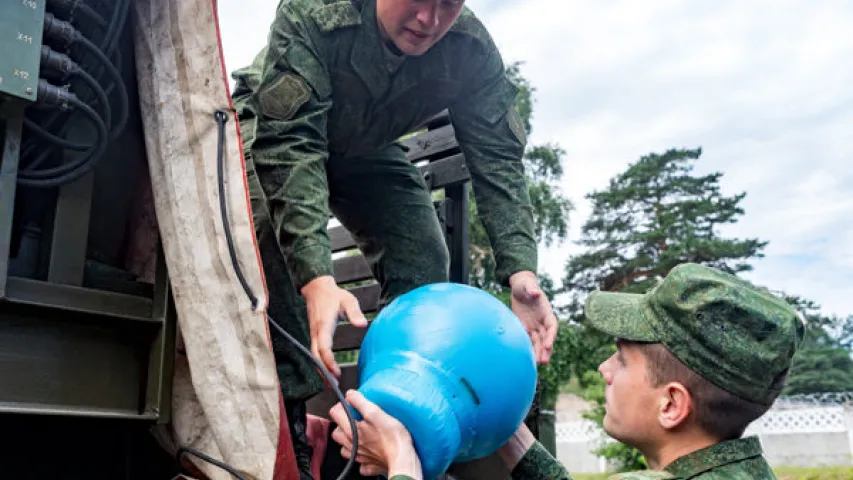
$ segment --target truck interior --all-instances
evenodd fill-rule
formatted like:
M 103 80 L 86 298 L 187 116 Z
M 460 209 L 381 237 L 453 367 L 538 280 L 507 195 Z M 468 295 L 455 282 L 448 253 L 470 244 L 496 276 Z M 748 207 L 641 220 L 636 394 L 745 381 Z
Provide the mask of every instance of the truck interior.
M 179 462 L 151 434 L 152 429 L 175 422 L 173 382 L 176 356 L 182 354 L 179 313 L 170 269 L 187 267 L 169 263 L 155 200 L 156 183 L 150 158 L 170 158 L 162 151 L 153 152 L 142 105 L 147 101 L 140 93 L 140 79 L 151 82 L 138 55 L 151 45 L 141 41 L 139 19 L 159 7 L 170 10 L 175 22 L 191 17 L 190 0 L 14 0 L 0 4 L 0 254 L 0 421 L 11 443 L 2 456 L 4 477 L 41 479 L 70 478 L 125 480 L 173 479 L 179 472 Z M 436 213 L 444 228 L 451 257 L 451 282 L 468 283 L 468 175 L 447 114 L 441 113 L 401 140 L 409 159 L 418 166 L 434 193 Z M 330 219 L 336 282 L 354 292 L 366 314 L 378 310 L 379 287 L 348 231 Z M 335 333 L 335 351 L 349 362 L 343 368 L 340 390 L 358 387 L 354 360 L 365 331 L 342 324 Z M 310 414 L 324 417 L 338 398 L 329 390 L 310 401 Z M 336 451 L 327 453 L 322 478 L 336 478 L 344 464 Z M 198 7 L 215 12 L 215 0 L 191 0 Z M 200 160 L 216 166 L 215 148 Z

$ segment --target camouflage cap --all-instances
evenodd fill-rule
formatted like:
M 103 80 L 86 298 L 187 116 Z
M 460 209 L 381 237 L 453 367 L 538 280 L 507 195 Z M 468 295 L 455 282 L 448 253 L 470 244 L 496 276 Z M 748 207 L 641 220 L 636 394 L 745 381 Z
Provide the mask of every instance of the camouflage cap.
M 786 301 L 737 277 L 712 268 L 696 264 L 683 264 L 676 267 L 656 286 L 646 294 L 594 292 L 587 299 L 585 310 L 586 321 L 594 328 L 624 340 L 661 343 L 689 368 L 719 387 L 745 399 L 767 405 L 771 404 L 782 390 L 793 356 L 805 333 L 805 322 Z

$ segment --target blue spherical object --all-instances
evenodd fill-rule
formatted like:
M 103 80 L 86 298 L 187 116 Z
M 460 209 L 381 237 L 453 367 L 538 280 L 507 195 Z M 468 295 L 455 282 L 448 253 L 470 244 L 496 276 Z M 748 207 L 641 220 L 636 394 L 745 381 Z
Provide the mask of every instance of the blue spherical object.
M 531 340 L 517 316 L 499 300 L 484 291 L 463 284 L 439 283 L 421 287 L 399 297 L 382 310 L 370 326 L 361 346 L 358 365 L 360 392 L 406 426 L 413 438 L 426 480 L 435 479 L 453 463 L 477 459 L 490 455 L 506 442 L 520 425 L 531 406 L 535 392 L 537 369 Z

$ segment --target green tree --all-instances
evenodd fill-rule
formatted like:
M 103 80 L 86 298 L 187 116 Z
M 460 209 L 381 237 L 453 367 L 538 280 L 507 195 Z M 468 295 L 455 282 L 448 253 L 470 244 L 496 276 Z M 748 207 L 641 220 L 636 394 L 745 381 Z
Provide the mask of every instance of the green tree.
M 586 195 L 592 204 L 592 212 L 582 228 L 581 244 L 586 252 L 569 259 L 562 287 L 571 299 L 564 313 L 571 320 L 570 337 L 576 338 L 570 356 L 572 373 L 587 400 L 596 405 L 586 416 L 601 425 L 603 417 L 603 382 L 595 370 L 614 350 L 612 339 L 583 326 L 582 300 L 593 290 L 645 293 L 674 267 L 687 262 L 706 264 L 735 274 L 751 270 L 748 260 L 761 257 L 766 243 L 755 239 L 726 238 L 719 231 L 719 226 L 735 223 L 744 212 L 740 204 L 746 194 L 723 196 L 720 187 L 721 172 L 697 176 L 693 171 L 702 149 L 671 149 L 661 154 L 653 153 L 642 157 L 610 181 L 607 188 Z M 598 453 L 612 460 L 622 470 L 645 468 L 645 461 L 637 451 L 617 442 L 604 447 Z
M 817 303 L 799 297 L 786 295 L 786 300 L 803 315 L 807 325 L 807 332 L 801 347 L 795 355 L 791 373 L 783 394 L 788 395 L 853 391 L 853 358 L 851 358 L 851 347 L 853 347 L 853 316 L 841 317 L 823 315 Z

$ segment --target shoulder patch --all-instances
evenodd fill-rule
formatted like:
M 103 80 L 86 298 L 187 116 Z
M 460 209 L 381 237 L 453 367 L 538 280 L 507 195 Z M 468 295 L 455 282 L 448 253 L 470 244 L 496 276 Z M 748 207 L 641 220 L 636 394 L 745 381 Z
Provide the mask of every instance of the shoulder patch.
M 648 470 L 644 470 L 640 471 L 620 473 L 607 477 L 607 480 L 670 480 L 678 478 L 666 471 Z
M 483 24 L 470 9 L 466 6 L 459 15 L 453 26 L 451 27 L 450 32 L 462 34 L 470 36 L 476 39 L 486 47 L 493 47 L 494 43 L 490 34 Z
M 322 32 L 327 33 L 338 29 L 362 24 L 362 20 L 360 12 L 354 6 L 351 0 L 342 0 L 318 6 L 310 11 L 310 15 Z
M 258 102 L 262 114 L 277 120 L 289 120 L 301 106 L 305 104 L 310 98 L 310 90 L 303 78 L 292 73 L 282 73 L 268 85 L 258 92 Z

